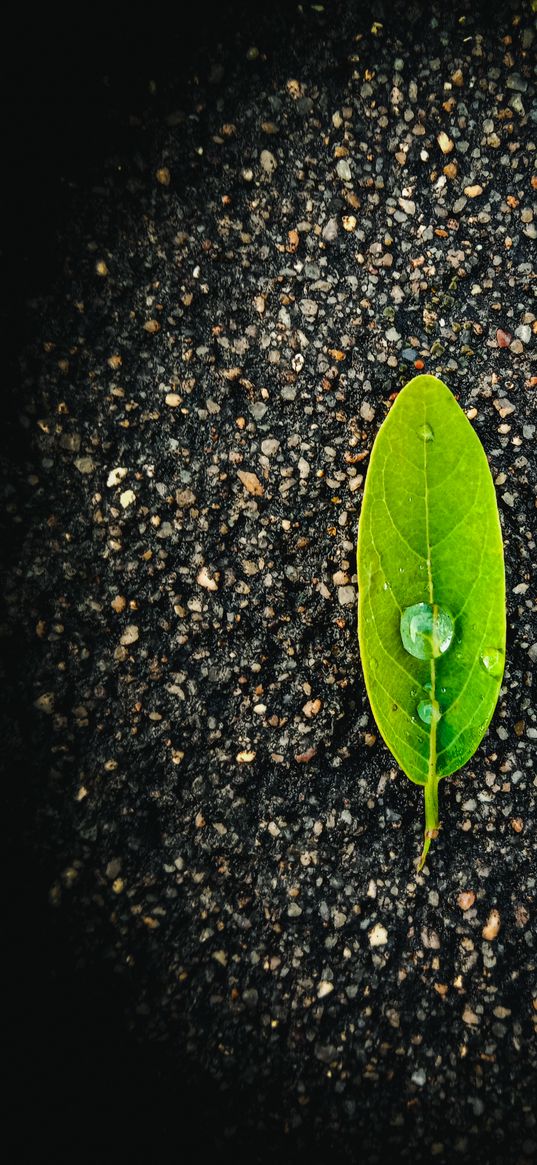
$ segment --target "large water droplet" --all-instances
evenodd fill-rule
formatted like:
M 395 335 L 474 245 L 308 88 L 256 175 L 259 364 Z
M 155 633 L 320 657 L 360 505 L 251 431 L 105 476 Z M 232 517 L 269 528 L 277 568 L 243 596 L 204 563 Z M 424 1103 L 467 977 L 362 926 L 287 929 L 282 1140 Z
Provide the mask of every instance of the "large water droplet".
M 500 678 L 503 672 L 504 660 L 503 652 L 495 648 L 487 648 L 480 656 L 481 664 L 489 675 L 494 678 Z
M 430 442 L 434 440 L 434 431 L 428 423 L 424 423 L 419 427 L 418 432 L 419 437 L 425 442 Z
M 438 604 L 419 603 L 404 609 L 401 616 L 400 625 L 400 632 L 403 645 L 406 651 L 413 656 L 420 659 L 429 659 L 438 657 L 447 651 L 452 641 L 454 630 L 454 622 L 452 616 L 446 608 Z
M 418 714 L 420 718 L 425 724 L 429 725 L 434 722 L 438 722 L 441 717 L 441 712 L 437 701 L 423 700 L 418 704 Z

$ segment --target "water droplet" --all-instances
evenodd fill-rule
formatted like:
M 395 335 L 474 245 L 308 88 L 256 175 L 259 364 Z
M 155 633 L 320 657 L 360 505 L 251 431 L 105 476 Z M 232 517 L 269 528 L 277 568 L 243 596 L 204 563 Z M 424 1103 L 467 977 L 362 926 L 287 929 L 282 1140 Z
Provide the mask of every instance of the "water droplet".
M 495 648 L 488 648 L 480 655 L 480 660 L 482 665 L 489 675 L 494 678 L 500 678 L 503 672 L 504 660 L 503 652 Z
M 420 718 L 425 724 L 429 725 L 434 722 L 438 722 L 441 717 L 441 712 L 437 701 L 423 700 L 418 704 L 418 714 Z
M 383 590 L 386 591 L 389 589 L 389 584 L 385 581 L 383 585 Z
M 430 442 L 434 440 L 434 431 L 428 423 L 424 423 L 419 427 L 418 432 L 419 437 L 425 442 Z
M 432 692 L 432 684 L 429 682 L 428 682 L 424 684 L 424 688 L 429 692 Z
M 400 632 L 403 645 L 407 652 L 418 659 L 429 659 L 438 657 L 447 651 L 452 641 L 454 629 L 454 622 L 452 616 L 446 608 L 438 604 L 419 603 L 404 609 L 400 622 Z

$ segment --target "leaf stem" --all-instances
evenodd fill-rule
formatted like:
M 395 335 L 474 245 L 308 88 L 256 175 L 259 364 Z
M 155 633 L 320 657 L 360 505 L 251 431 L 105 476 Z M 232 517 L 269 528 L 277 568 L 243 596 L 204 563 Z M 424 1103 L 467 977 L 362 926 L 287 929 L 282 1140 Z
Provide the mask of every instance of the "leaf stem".
M 440 826 L 438 806 L 438 778 L 435 772 L 429 776 L 424 788 L 425 812 L 425 828 L 423 849 L 417 867 L 418 873 L 422 869 L 425 863 L 431 841 L 437 837 Z

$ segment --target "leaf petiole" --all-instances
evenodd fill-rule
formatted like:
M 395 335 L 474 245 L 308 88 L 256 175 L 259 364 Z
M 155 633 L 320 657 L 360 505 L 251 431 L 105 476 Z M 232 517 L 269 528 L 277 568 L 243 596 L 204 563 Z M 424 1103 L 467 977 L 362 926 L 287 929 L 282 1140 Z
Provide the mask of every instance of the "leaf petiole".
M 440 825 L 438 807 L 438 779 L 436 772 L 432 772 L 429 776 L 424 788 L 425 810 L 425 828 L 423 850 L 417 866 L 418 873 L 422 869 L 425 863 L 431 840 L 437 838 Z

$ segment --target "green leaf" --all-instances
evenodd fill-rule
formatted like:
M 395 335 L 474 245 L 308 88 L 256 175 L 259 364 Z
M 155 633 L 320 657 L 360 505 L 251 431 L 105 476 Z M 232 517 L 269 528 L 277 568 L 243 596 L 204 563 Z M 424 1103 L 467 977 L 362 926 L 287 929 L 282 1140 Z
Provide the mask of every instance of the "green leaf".
M 431 840 L 438 832 L 438 780 L 461 768 L 474 753 L 489 725 L 499 694 L 505 656 L 505 587 L 502 540 L 494 486 L 483 447 L 449 389 L 434 376 L 422 375 L 411 380 L 400 393 L 376 437 L 367 476 L 358 536 L 359 642 L 367 692 L 379 730 L 401 768 L 411 780 L 425 787 L 425 840 L 418 869 L 423 866 Z

